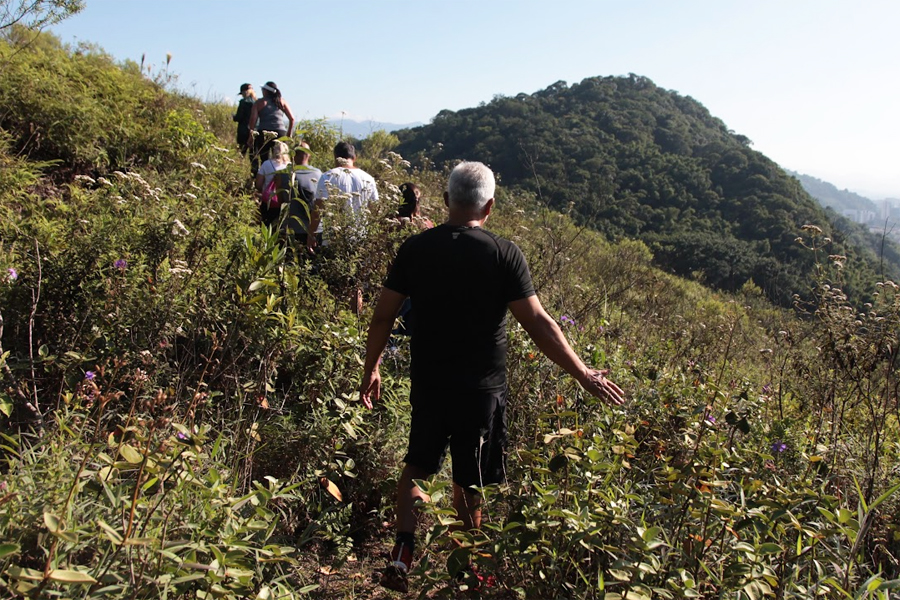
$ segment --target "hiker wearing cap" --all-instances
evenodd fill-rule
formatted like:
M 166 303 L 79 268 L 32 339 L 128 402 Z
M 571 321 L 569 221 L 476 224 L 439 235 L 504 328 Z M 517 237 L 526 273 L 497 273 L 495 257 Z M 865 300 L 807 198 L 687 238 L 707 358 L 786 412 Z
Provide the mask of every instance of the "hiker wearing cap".
M 249 150 L 250 127 L 249 126 L 251 113 L 253 106 L 257 99 L 251 83 L 243 83 L 240 88 L 240 93 L 241 99 L 238 103 L 237 110 L 232 119 L 237 123 L 237 143 L 242 154 L 246 154 Z
M 252 170 L 254 178 L 258 170 L 259 163 L 266 160 L 273 141 L 278 138 L 288 136 L 293 128 L 294 117 L 287 103 L 283 98 L 278 86 L 274 82 L 268 81 L 262 88 L 262 98 L 258 99 L 253 105 L 248 124 L 248 132 L 256 130 L 257 134 L 254 144 L 254 154 L 252 164 Z M 272 132 L 276 136 L 267 141 L 264 132 Z

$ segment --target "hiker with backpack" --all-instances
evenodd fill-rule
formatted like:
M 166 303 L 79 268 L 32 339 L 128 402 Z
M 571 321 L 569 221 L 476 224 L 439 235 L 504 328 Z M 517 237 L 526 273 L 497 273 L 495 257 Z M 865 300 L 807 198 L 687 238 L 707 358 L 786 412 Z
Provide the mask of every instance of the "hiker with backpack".
M 255 181 L 256 188 L 260 195 L 259 209 L 262 222 L 268 226 L 277 221 L 280 215 L 282 203 L 290 201 L 293 184 L 293 171 L 291 167 L 289 148 L 285 142 L 276 141 L 272 144 L 271 158 L 263 163 L 259 168 Z
M 307 243 L 307 230 L 309 226 L 310 214 L 313 209 L 318 181 L 322 178 L 321 170 L 310 165 L 310 145 L 306 142 L 301 142 L 294 152 L 293 182 L 294 186 L 291 198 L 288 218 L 285 222 L 284 227 L 294 239 L 300 247 L 305 247 Z M 321 233 L 316 241 L 321 244 Z

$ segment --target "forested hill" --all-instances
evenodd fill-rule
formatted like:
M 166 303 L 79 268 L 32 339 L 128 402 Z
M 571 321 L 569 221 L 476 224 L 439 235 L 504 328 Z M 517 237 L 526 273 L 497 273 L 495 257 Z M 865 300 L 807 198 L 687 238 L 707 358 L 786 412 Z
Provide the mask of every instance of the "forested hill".
M 570 86 L 561 81 L 533 94 L 499 97 L 476 108 L 440 112 L 429 125 L 395 132 L 401 141 L 398 151 L 406 157 L 443 161 L 463 158 L 487 162 L 500 173 L 503 184 L 531 190 L 551 206 L 564 211 L 569 206 L 585 222 L 612 237 L 636 237 L 648 243 L 660 265 L 682 275 L 696 275 L 713 287 L 734 290 L 753 280 L 775 302 L 789 305 L 793 293 L 805 293 L 814 259 L 795 242 L 803 225 L 815 225 L 834 241 L 825 253 L 848 255 L 845 288 L 852 293 L 863 288 L 856 283 L 874 281 L 876 260 L 871 251 L 846 248 L 817 203 L 775 163 L 750 147 L 750 139 L 731 131 L 698 101 L 661 88 L 645 77 L 630 75 L 626 77 L 594 77 Z
M 830 183 L 808 175 L 787 171 L 790 174 L 798 179 L 805 190 L 824 207 L 830 207 L 840 214 L 846 211 L 876 211 L 877 207 L 871 199 L 862 196 L 847 189 L 841 190 L 834 185 Z

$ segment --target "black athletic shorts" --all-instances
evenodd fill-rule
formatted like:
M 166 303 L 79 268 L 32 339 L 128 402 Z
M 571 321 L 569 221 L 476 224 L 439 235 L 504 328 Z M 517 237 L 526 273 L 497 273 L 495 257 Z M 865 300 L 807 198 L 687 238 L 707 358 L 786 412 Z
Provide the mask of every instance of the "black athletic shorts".
M 427 388 L 413 384 L 410 399 L 412 411 L 409 446 L 404 462 L 432 474 L 440 470 L 448 448 L 451 456 L 453 482 L 462 487 L 481 486 L 503 482 L 505 478 L 505 466 L 507 435 L 506 406 L 507 389 L 488 391 L 471 390 L 467 391 Z

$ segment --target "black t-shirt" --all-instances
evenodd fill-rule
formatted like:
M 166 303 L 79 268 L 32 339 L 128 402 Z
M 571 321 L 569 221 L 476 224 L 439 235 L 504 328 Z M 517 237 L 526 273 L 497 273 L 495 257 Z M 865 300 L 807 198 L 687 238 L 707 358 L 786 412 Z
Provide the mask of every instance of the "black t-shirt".
M 506 384 L 506 316 L 508 303 L 536 294 L 522 251 L 513 243 L 482 229 L 443 224 L 410 238 L 401 246 L 384 286 L 410 297 L 416 317 L 411 344 L 412 361 L 411 378 L 418 385 L 429 387 L 489 390 L 501 388 Z

